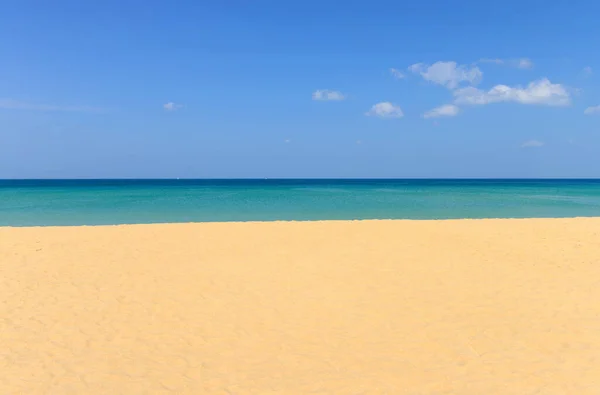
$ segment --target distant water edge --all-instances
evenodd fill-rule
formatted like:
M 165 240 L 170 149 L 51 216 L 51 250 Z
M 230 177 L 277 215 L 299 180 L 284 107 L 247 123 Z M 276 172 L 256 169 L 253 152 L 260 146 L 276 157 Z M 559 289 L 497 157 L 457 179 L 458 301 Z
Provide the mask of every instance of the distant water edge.
M 502 218 L 583 217 L 600 216 L 600 179 L 538 180 L 455 180 L 375 179 L 303 180 L 297 179 L 275 180 L 149 180 L 138 180 L 0 180 L 0 226 L 98 225 L 115 224 L 293 220 L 411 219 Z

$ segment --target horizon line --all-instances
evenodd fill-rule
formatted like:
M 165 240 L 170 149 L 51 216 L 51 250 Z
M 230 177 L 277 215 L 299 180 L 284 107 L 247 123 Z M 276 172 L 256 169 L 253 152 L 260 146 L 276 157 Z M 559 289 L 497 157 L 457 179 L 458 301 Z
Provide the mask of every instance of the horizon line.
M 0 181 L 141 181 L 145 180 L 150 181 L 235 181 L 239 180 L 256 181 L 263 181 L 267 180 L 276 181 L 299 180 L 600 180 L 600 177 L 289 177 L 285 178 L 279 177 L 244 177 L 240 178 L 232 177 L 209 177 L 205 178 L 179 177 L 160 178 L 146 177 L 137 178 L 135 177 L 125 177 L 121 178 L 0 178 Z

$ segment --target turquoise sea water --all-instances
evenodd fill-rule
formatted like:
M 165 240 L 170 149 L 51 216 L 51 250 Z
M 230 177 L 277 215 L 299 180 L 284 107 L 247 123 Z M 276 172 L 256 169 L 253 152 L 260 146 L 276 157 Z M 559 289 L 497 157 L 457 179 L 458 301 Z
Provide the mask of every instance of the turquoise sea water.
M 85 225 L 139 223 L 225 221 L 383 219 L 506 218 L 600 216 L 600 180 L 0 180 L 0 226 L 65 225 Z

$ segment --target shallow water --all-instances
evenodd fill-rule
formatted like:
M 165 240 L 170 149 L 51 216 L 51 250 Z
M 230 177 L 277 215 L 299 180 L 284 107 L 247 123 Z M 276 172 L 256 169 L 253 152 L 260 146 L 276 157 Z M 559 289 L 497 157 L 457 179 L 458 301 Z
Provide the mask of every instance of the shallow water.
M 18 226 L 49 225 L 83 225 L 180 222 L 296 220 L 497 218 L 552 217 L 600 216 L 600 180 L 377 180 L 4 180 L 0 181 L 0 225 Z

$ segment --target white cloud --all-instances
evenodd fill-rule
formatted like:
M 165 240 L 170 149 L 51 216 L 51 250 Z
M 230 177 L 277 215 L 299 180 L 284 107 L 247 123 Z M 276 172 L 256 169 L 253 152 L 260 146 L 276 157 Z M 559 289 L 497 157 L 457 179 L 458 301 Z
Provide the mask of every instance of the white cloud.
M 170 111 L 175 111 L 179 109 L 183 108 L 183 105 L 172 102 L 169 102 L 165 104 L 164 103 L 163 107 L 165 110 Z
M 537 140 L 530 140 L 525 142 L 520 146 L 523 148 L 531 148 L 540 147 L 544 146 L 544 142 Z
M 483 58 L 479 60 L 479 63 L 492 63 L 500 65 L 508 65 L 506 66 L 522 69 L 529 69 L 533 68 L 533 63 L 530 59 L 526 58 L 509 59 L 491 58 Z
M 102 112 L 106 110 L 104 109 L 95 107 L 85 106 L 59 105 L 40 104 L 25 102 L 20 101 L 11 99 L 0 99 L 0 109 L 19 110 L 48 111 L 80 112 Z
M 408 67 L 409 71 L 420 74 L 425 80 L 441 85 L 445 86 L 450 89 L 456 88 L 460 83 L 465 82 L 474 85 L 481 81 L 483 74 L 477 66 L 473 66 L 457 65 L 457 63 L 452 61 L 448 62 L 439 61 L 432 65 L 428 65 L 421 63 L 414 64 Z
M 390 72 L 394 78 L 395 77 L 397 79 L 401 79 L 405 78 L 404 72 L 403 74 L 400 70 L 394 68 L 390 68 Z
M 421 73 L 421 71 L 428 65 L 426 65 L 423 63 L 417 63 L 408 67 L 407 70 L 408 70 L 414 73 Z
M 433 118 L 445 116 L 456 116 L 459 112 L 459 108 L 455 105 L 450 104 L 446 104 L 433 109 L 423 114 L 423 118 L 427 119 L 429 118 Z
M 571 104 L 571 98 L 570 94 L 566 88 L 560 84 L 553 84 L 546 78 L 531 82 L 524 88 L 520 86 L 512 87 L 505 85 L 497 85 L 487 92 L 473 87 L 469 87 L 458 89 L 454 91 L 455 103 L 460 104 L 483 105 L 498 102 L 515 102 L 523 104 L 533 104 L 555 106 L 565 106 Z
M 516 67 L 522 69 L 529 69 L 533 68 L 533 62 L 530 60 L 526 58 L 522 58 L 514 61 L 516 63 Z
M 372 106 L 370 110 L 365 114 L 368 116 L 376 116 L 382 118 L 400 118 L 404 115 L 402 110 L 400 107 L 389 102 L 381 102 Z
M 326 90 L 317 90 L 312 94 L 312 98 L 313 100 L 322 101 L 340 101 L 345 99 L 346 98 L 342 93 L 338 91 L 334 91 L 325 89 Z
M 593 71 L 591 67 L 589 66 L 587 66 L 583 68 L 582 73 L 583 77 L 590 77 L 593 73 Z
M 588 115 L 599 114 L 600 114 L 600 105 L 596 105 L 598 106 L 591 106 L 587 108 L 584 110 L 584 114 Z

